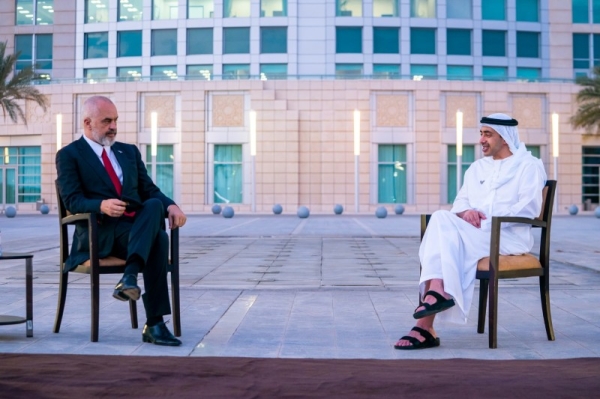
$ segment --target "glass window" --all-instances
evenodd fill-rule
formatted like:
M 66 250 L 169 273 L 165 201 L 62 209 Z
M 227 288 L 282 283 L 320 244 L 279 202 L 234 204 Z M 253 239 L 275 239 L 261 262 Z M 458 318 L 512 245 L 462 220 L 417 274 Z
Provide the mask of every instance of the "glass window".
M 436 18 L 436 0 L 410 0 L 411 4 L 411 17 L 420 18 Z
M 482 20 L 506 20 L 506 0 L 486 0 L 482 2 Z
M 398 5 L 399 0 L 373 0 L 373 17 L 395 17 L 399 16 Z
M 516 31 L 517 45 L 517 57 L 532 58 L 540 58 L 540 32 L 530 32 Z
M 287 27 L 260 27 L 260 52 L 264 54 L 267 53 L 287 53 Z
M 85 33 L 84 40 L 84 59 L 103 58 L 108 58 L 108 32 L 97 32 L 95 33 Z
M 36 15 L 36 24 L 41 25 L 46 25 L 53 24 L 54 10 L 53 6 L 54 0 L 37 0 Z
M 118 17 L 118 21 L 141 21 L 143 18 L 143 0 L 129 0 L 125 1 L 119 0 Z
M 506 81 L 508 77 L 507 69 L 506 67 L 488 66 L 483 66 L 483 80 L 490 81 Z
M 473 66 L 455 65 L 447 65 L 447 80 L 473 80 Z
M 471 46 L 471 30 L 465 29 L 447 29 L 447 55 L 472 55 Z
M 410 40 L 411 44 L 411 54 L 436 54 L 436 30 L 433 28 L 411 28 L 411 36 Z
M 173 65 L 169 66 L 151 66 L 151 80 L 178 80 L 177 70 L 177 66 Z
M 482 30 L 482 56 L 497 56 L 506 57 L 506 31 L 492 30 Z
M 362 53 L 362 27 L 336 27 L 336 53 Z
M 154 164 L 156 167 L 156 181 L 154 182 L 167 197 L 173 198 L 174 176 L 174 145 L 157 144 L 157 153 L 155 161 L 151 154 L 151 145 L 146 145 L 146 167 L 148 175 L 152 177 Z
M 287 76 L 287 64 L 260 64 L 260 76 L 261 80 L 276 79 L 285 79 Z
M 15 17 L 17 25 L 33 25 L 34 21 L 34 0 L 17 0 L 16 5 L 16 12 Z
M 437 77 L 437 65 L 412 64 L 410 67 L 410 72 L 413 80 L 432 79 Z
M 178 0 L 153 0 L 152 15 L 153 20 L 178 19 Z
M 15 19 L 16 25 L 33 25 L 34 23 L 37 25 L 46 25 L 53 24 L 54 8 L 53 9 L 54 0 L 17 0 L 16 2 Z
M 108 12 L 109 0 L 85 0 L 85 12 L 84 23 L 99 23 L 108 22 Z
M 351 16 L 358 17 L 362 16 L 362 0 L 336 0 L 336 16 L 347 17 Z
M 593 45 L 593 58 L 594 66 L 596 66 L 600 65 L 600 34 L 594 34 L 592 35 Z
M 589 0 L 572 0 L 572 23 L 589 23 Z
M 53 48 L 53 38 L 52 34 L 39 34 L 34 36 L 35 42 L 35 58 L 34 62 L 36 70 L 52 70 Z
M 186 68 L 187 79 L 191 79 L 195 80 L 198 79 L 211 80 L 213 75 L 213 65 L 188 65 Z
M 375 27 L 373 29 L 373 53 L 380 54 L 399 54 L 399 28 Z
M 0 204 L 32 203 L 40 199 L 41 195 L 41 147 L 36 147 L 0 147 L 1 152 L 3 156 L 0 159 L 0 165 L 4 164 L 14 166 L 6 170 L 6 181 L 2 182 L 3 174 L 0 168 Z
M 336 79 L 357 79 L 362 78 L 363 74 L 363 64 L 346 64 L 340 63 L 335 66 Z
M 15 67 L 17 71 L 29 67 L 33 67 L 33 35 L 29 34 L 25 35 L 15 35 L 15 53 L 20 53 L 16 62 Z
M 517 0 L 516 3 L 516 20 L 518 21 L 535 22 L 539 22 L 539 0 Z
M 242 166 L 243 162 L 241 145 L 214 145 L 214 203 L 242 203 L 243 197 L 243 174 Z
M 213 54 L 213 28 L 187 28 L 186 55 L 204 54 Z
M 229 28 L 223 28 L 223 54 L 246 54 L 250 52 L 250 27 L 231 27 Z
M 539 145 L 527 145 L 526 147 L 529 152 L 535 157 L 541 159 L 541 150 Z
M 378 203 L 407 203 L 407 176 L 408 170 L 406 150 L 406 145 L 378 145 Z
M 87 83 L 96 83 L 105 81 L 108 77 L 108 68 L 87 68 L 89 69 L 84 69 L 84 79 L 85 77 Z
M 600 23 L 600 0 L 592 0 L 592 19 L 594 24 Z
M 135 31 L 119 31 L 117 34 L 117 57 L 123 57 L 142 56 L 142 30 L 137 30 Z
M 223 64 L 223 68 L 222 79 L 226 80 L 229 79 L 235 79 L 239 80 L 244 79 L 249 79 L 250 75 L 250 64 Z
M 535 82 L 540 81 L 541 75 L 541 70 L 540 68 L 518 67 L 517 68 L 517 79 L 524 81 Z
M 213 18 L 214 10 L 214 0 L 188 0 L 187 15 L 188 19 L 207 18 Z
M 162 29 L 158 30 L 152 30 L 151 35 L 151 56 L 170 55 L 177 55 L 177 29 Z
M 373 64 L 373 78 L 382 79 L 396 79 L 400 78 L 400 64 Z
M 573 33 L 573 56 L 574 62 L 573 67 L 576 69 L 586 69 L 590 68 L 590 53 L 589 34 Z
M 287 16 L 287 0 L 260 0 L 261 8 L 261 17 L 276 17 Z
M 447 2 L 447 18 L 454 19 L 472 19 L 472 7 L 471 0 L 452 0 Z
M 457 186 L 457 165 L 458 167 L 456 151 L 456 145 L 447 145 L 447 157 L 448 161 L 447 170 L 447 177 L 448 181 L 447 192 L 447 197 L 448 203 L 453 203 L 458 193 Z M 475 161 L 475 145 L 463 145 L 463 152 L 460 165 L 461 165 L 461 181 L 464 182 L 464 175 L 469 166 Z
M 139 81 L 142 75 L 142 71 L 141 67 L 117 67 L 117 73 L 118 81 Z
M 582 202 L 587 205 L 590 204 L 600 204 L 600 147 L 584 146 L 586 147 L 582 147 Z
M 223 16 L 226 18 L 230 18 L 251 17 L 251 0 L 223 0 Z

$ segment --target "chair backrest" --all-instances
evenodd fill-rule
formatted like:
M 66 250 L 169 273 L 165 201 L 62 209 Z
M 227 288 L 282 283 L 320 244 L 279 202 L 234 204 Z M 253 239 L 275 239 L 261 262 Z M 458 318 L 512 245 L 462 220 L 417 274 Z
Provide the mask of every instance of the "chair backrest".
M 540 240 L 540 262 L 545 269 L 548 269 L 549 265 L 549 259 L 550 237 L 551 225 L 557 182 L 556 180 L 547 180 L 543 192 L 543 197 L 542 210 L 539 218 L 547 224 L 542 229 Z
M 60 195 L 58 182 L 56 179 L 55 185 L 57 200 L 57 205 L 59 225 L 60 235 L 60 264 L 61 272 L 63 271 L 64 265 L 68 257 L 69 253 L 69 247 L 68 226 L 62 223 L 63 219 L 67 216 L 67 211 L 63 201 Z

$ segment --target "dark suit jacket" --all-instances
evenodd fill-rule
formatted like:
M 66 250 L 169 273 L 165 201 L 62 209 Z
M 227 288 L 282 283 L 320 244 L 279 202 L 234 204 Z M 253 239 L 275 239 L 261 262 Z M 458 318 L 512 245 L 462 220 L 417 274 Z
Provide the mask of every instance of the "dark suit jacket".
M 100 214 L 100 205 L 103 199 L 119 198 L 119 196 L 102 163 L 83 137 L 58 151 L 56 155 L 56 166 L 58 174 L 58 184 L 59 192 L 67 210 L 73 213 L 97 213 L 99 222 L 98 237 L 98 252 L 100 258 L 108 256 L 112 248 L 114 240 L 114 231 L 118 218 L 113 218 Z M 149 177 L 138 148 L 134 145 L 116 142 L 111 147 L 122 169 L 123 175 L 123 183 L 121 199 L 130 203 L 128 210 L 134 210 L 149 198 L 157 198 L 163 203 L 165 212 L 168 206 L 174 204 L 174 201 L 165 196 Z M 89 259 L 89 240 L 87 224 L 76 225 L 70 256 L 66 263 L 68 271 Z

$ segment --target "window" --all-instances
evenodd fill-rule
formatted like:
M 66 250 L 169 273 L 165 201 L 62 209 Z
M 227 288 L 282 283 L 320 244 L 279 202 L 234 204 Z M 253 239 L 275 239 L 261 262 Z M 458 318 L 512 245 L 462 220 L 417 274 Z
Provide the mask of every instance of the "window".
M 119 1 L 118 16 L 118 21 L 122 22 L 125 21 L 141 21 L 143 18 L 143 0 L 128 0 L 126 1 Z
M 378 203 L 407 203 L 407 174 L 408 170 L 406 150 L 406 145 L 378 145 Z
M 117 73 L 118 81 L 139 81 L 141 78 L 141 74 L 142 70 L 141 67 L 117 67 Z
M 400 65 L 396 64 L 373 64 L 373 78 L 382 79 L 396 79 L 400 78 Z
M 178 0 L 153 0 L 152 9 L 152 20 L 178 19 Z
M 287 27 L 260 27 L 260 52 L 264 54 L 267 53 L 287 53 Z
M 399 0 L 373 0 L 373 17 L 395 17 L 399 16 L 398 8 L 398 4 Z
M 146 168 L 149 176 L 153 176 L 153 168 L 156 164 L 156 181 L 153 181 L 168 198 L 173 198 L 174 184 L 174 145 L 159 145 L 157 147 L 157 153 L 155 163 L 151 154 L 151 145 L 146 145 Z
M 472 7 L 471 0 L 451 0 L 453 1 L 448 1 L 446 6 L 447 8 L 447 18 L 452 19 L 472 19 Z
M 517 45 L 517 57 L 532 58 L 540 58 L 540 32 L 530 32 L 516 31 Z
M 187 79 L 194 79 L 194 80 L 198 79 L 211 80 L 213 73 L 213 65 L 188 65 L 186 68 Z
M 429 79 L 437 77 L 437 65 L 412 64 L 410 67 L 410 73 L 414 80 Z
M 458 167 L 456 151 L 456 145 L 447 145 L 447 157 L 448 161 L 447 170 L 447 180 L 448 184 L 447 189 L 447 203 L 453 203 L 458 193 L 457 186 L 457 165 Z M 461 162 L 461 181 L 464 182 L 464 175 L 469 166 L 475 161 L 475 145 L 463 145 L 463 152 Z
M 436 54 L 436 30 L 431 28 L 411 28 L 411 36 L 410 40 L 411 46 L 411 54 Z
M 473 66 L 453 65 L 447 65 L 447 80 L 473 80 Z
M 483 80 L 490 81 L 506 81 L 508 76 L 507 69 L 506 67 L 488 66 L 483 66 L 482 70 L 483 74 Z
M 373 53 L 378 54 L 399 54 L 399 28 L 375 27 L 373 29 Z
M 213 54 L 213 28 L 187 28 L 186 55 L 204 54 Z
M 493 56 L 506 57 L 506 31 L 490 30 L 482 30 L 482 56 Z
M 177 67 L 173 65 L 169 66 L 151 66 L 151 80 L 177 80 L 178 78 L 177 71 Z
M 91 84 L 105 81 L 108 77 L 108 68 L 87 68 L 89 69 L 84 69 L 84 79 L 85 77 L 87 83 L 91 83 Z
M 516 2 L 516 21 L 535 22 L 539 22 L 539 0 L 520 0 Z
M 420 18 L 436 18 L 436 0 L 410 0 L 411 6 L 411 17 Z
M 340 63 L 335 65 L 335 69 L 336 79 L 360 79 L 363 75 L 363 64 L 350 64 Z
M 37 35 L 15 35 L 15 53 L 21 52 L 15 64 L 15 69 L 19 71 L 27 67 L 31 67 L 36 72 L 49 80 L 49 74 L 52 69 L 53 47 L 53 36 L 50 34 L 39 34 Z
M 261 8 L 261 17 L 276 17 L 287 16 L 287 0 L 260 0 Z
M 15 21 L 16 25 L 46 25 L 53 24 L 54 8 L 53 9 L 54 0 L 16 0 L 16 6 Z
M 517 79 L 523 81 L 535 82 L 540 81 L 541 77 L 541 68 L 518 67 L 517 68 Z
M 85 33 L 84 40 L 84 59 L 104 58 L 108 58 L 108 32 L 100 32 L 96 33 Z
M 207 18 L 213 18 L 214 12 L 214 0 L 188 0 L 187 17 L 188 19 Z
M 214 145 L 214 203 L 242 203 L 243 197 L 242 161 L 242 145 Z
M 471 44 L 471 30 L 465 29 L 447 29 L 447 55 L 472 55 Z
M 260 64 L 260 76 L 261 80 L 278 79 L 285 79 L 287 76 L 287 64 Z
M 362 53 L 362 27 L 336 27 L 336 53 Z
M 590 67 L 590 34 L 573 33 L 573 67 L 575 71 L 575 76 L 582 75 L 587 75 Z
M 572 0 L 572 23 L 589 23 L 589 0 Z
M 0 204 L 7 204 L 26 203 L 32 203 L 38 201 L 41 197 L 41 147 L 37 146 L 30 147 L 0 147 L 3 155 L 0 161 Z
M 223 16 L 226 18 L 230 18 L 251 17 L 251 0 L 223 0 Z
M 162 29 L 158 30 L 152 30 L 151 35 L 151 56 L 172 55 L 177 55 L 177 29 Z
M 246 54 L 250 52 L 250 28 L 246 27 L 238 27 L 234 28 L 232 27 L 230 28 L 223 28 L 223 54 L 239 54 L 243 53 Z
M 589 205 L 594 204 L 600 204 L 600 147 L 582 147 L 582 202 L 585 204 L 583 209 L 590 209 Z
M 336 0 L 336 16 L 345 17 L 349 17 L 351 16 L 358 17 L 362 16 L 362 0 Z
M 506 20 L 506 0 L 486 0 L 482 2 L 482 20 Z
M 239 80 L 244 79 L 249 79 L 250 75 L 250 64 L 223 64 L 223 68 L 222 79 L 226 80 L 231 79 L 235 79 Z
M 117 34 L 117 57 L 125 57 L 142 56 L 142 30 L 137 30 L 135 31 L 119 31 Z
M 87 25 L 87 23 L 103 23 L 108 22 L 108 12 L 109 0 L 85 0 L 85 17 L 84 21 Z

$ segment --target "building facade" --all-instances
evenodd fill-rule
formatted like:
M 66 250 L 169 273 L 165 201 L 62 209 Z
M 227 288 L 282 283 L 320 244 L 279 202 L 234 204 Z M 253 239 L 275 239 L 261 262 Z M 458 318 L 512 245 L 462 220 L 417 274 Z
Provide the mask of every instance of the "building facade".
M 507 113 L 519 120 L 520 139 L 545 163 L 549 178 L 558 178 L 558 212 L 565 212 L 572 203 L 587 211 L 598 206 L 600 190 L 600 135 L 573 129 L 568 121 L 577 109 L 575 76 L 589 73 L 600 58 L 600 0 L 78 0 L 70 3 L 47 0 L 11 0 L 0 2 L 0 40 L 7 42 L 7 53 L 20 51 L 17 69 L 32 65 L 39 74 L 38 87 L 52 103 L 46 114 L 34 104 L 24 104 L 28 125 L 0 118 L 0 146 L 3 150 L 0 209 L 12 205 L 25 212 L 34 211 L 41 201 L 54 204 L 55 152 L 81 135 L 80 106 L 87 97 L 100 93 L 113 99 L 119 110 L 119 140 L 137 144 L 156 183 L 189 213 L 207 213 L 215 203 L 231 205 L 240 212 L 270 212 L 274 204 L 282 204 L 285 213 L 295 213 L 298 206 L 307 205 L 315 213 L 331 213 L 335 204 L 342 204 L 347 212 L 372 213 L 377 207 L 403 204 L 407 212 L 421 213 L 449 206 L 456 194 L 458 175 L 480 156 L 478 122 L 481 116 L 497 112 Z M 553 152 L 552 114 L 558 114 L 559 154 Z M 457 140 L 457 115 L 462 115 L 462 145 Z M 157 154 L 152 154 L 153 130 L 157 138 Z

